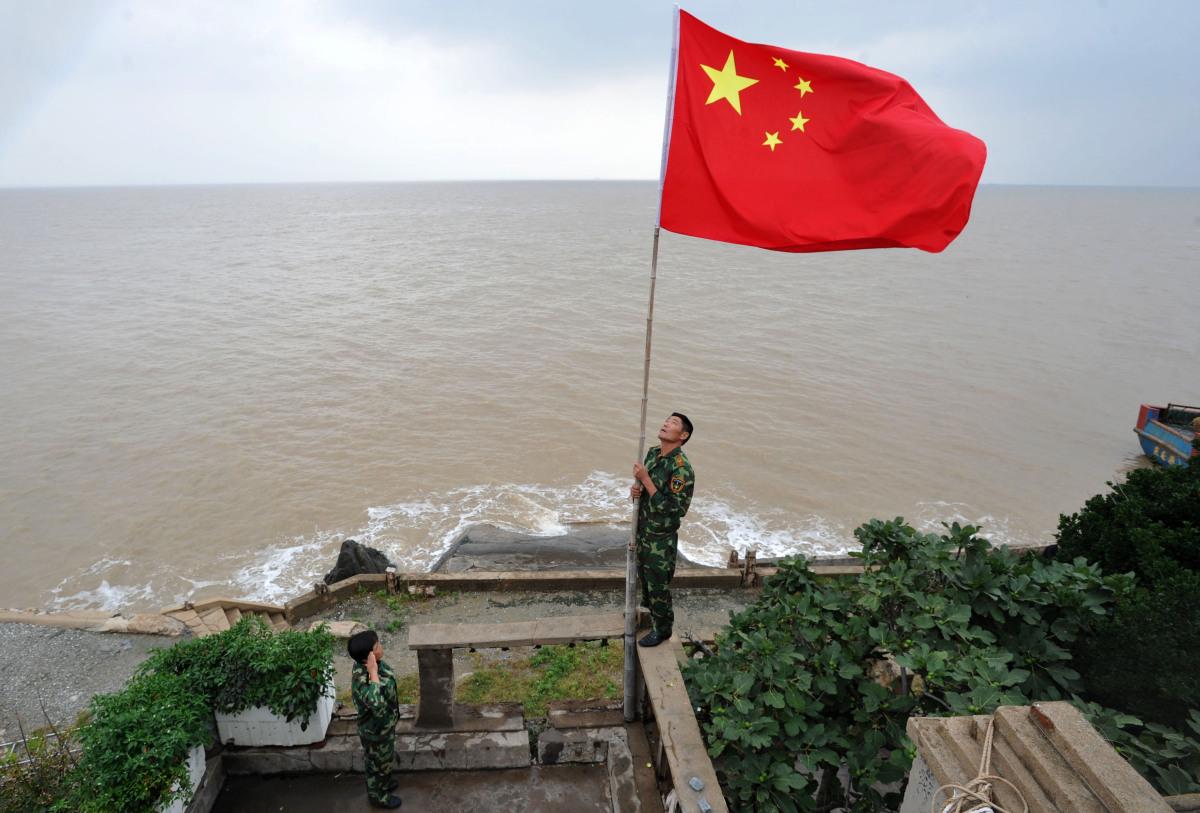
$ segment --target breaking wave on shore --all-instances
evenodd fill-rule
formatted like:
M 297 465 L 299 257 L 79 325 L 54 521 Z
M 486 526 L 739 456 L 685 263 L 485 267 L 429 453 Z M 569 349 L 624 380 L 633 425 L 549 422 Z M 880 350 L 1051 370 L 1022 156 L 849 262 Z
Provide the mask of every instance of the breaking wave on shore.
M 617 535 L 628 532 L 633 510 L 627 498 L 628 479 L 597 470 L 578 483 L 558 486 L 514 484 L 478 485 L 441 493 L 415 494 L 409 499 L 366 509 L 366 521 L 356 527 L 321 529 L 259 549 L 219 556 L 216 569 L 232 574 L 228 581 L 205 580 L 165 561 L 149 583 L 130 583 L 124 578 L 132 562 L 105 557 L 63 580 L 53 591 L 53 609 L 95 609 L 107 611 L 156 610 L 187 600 L 217 596 L 280 604 L 309 590 L 334 565 L 342 540 L 352 538 L 383 551 L 403 572 L 427 571 L 471 527 L 484 525 L 541 538 L 564 536 L 573 525 L 606 525 Z M 759 558 L 775 558 L 801 553 L 810 558 L 836 557 L 858 548 L 851 529 L 819 516 L 799 516 L 780 509 L 758 509 L 738 495 L 716 496 L 698 494 L 681 530 L 680 547 L 686 557 L 703 565 L 721 566 L 731 551 L 756 551 Z M 910 520 L 921 531 L 940 532 L 944 523 L 975 524 L 996 545 L 1018 545 L 1032 542 L 1011 536 L 1005 522 L 989 516 L 972 517 L 966 504 L 926 502 Z M 71 592 L 71 585 L 94 584 Z

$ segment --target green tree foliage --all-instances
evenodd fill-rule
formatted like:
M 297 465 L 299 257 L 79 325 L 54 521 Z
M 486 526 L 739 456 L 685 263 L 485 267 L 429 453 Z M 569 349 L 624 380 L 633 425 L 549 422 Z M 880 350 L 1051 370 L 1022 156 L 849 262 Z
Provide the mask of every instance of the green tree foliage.
M 753 606 L 731 618 L 713 657 L 689 663 L 684 672 L 701 724 L 734 809 L 752 811 L 805 811 L 836 803 L 860 812 L 898 807 L 897 794 L 881 795 L 876 786 L 902 779 L 914 754 L 903 728 L 912 714 L 987 714 L 1000 705 L 1069 698 L 1081 688 L 1069 649 L 1081 629 L 1099 615 L 1126 580 L 1120 577 L 1103 578 L 1098 568 L 1084 561 L 1050 561 L 993 547 L 972 527 L 948 526 L 946 534 L 920 534 L 899 518 L 889 522 L 874 520 L 856 530 L 865 570 L 858 576 L 817 581 L 802 556 L 783 562 Z M 849 771 L 848 793 L 833 778 L 841 765 Z M 889 663 L 900 675 L 886 680 Z
M 1107 617 L 1095 621 L 1072 647 L 1089 695 L 1101 702 L 1162 724 L 1175 725 L 1187 718 L 1189 709 L 1200 708 L 1200 465 L 1132 470 L 1123 484 L 1109 484 L 1113 491 L 1089 499 L 1080 513 L 1059 517 L 1058 548 L 1065 557 L 1085 557 L 1107 573 L 1133 573 L 1137 582 L 1119 596 L 1114 609 Z

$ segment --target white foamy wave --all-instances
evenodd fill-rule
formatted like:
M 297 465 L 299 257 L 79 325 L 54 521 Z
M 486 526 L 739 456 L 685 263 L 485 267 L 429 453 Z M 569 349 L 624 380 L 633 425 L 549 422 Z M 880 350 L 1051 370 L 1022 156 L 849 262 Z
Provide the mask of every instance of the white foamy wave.
M 331 547 L 337 549 L 343 537 L 335 531 L 318 531 L 311 538 L 294 540 L 291 544 L 277 545 L 255 553 L 255 561 L 234 571 L 232 585 L 237 596 L 264 603 L 284 603 L 306 590 L 333 565 L 333 560 L 327 559 L 324 552 Z
M 595 470 L 580 482 L 562 486 L 514 484 L 479 485 L 442 492 L 418 494 L 400 502 L 367 508 L 367 521 L 362 527 L 321 531 L 306 539 L 270 549 L 264 562 L 238 570 L 238 586 L 257 601 L 283 600 L 308 588 L 318 572 L 331 566 L 340 541 L 350 537 L 385 553 L 401 571 L 418 572 L 429 569 L 469 528 L 484 525 L 533 536 L 548 537 L 564 535 L 573 524 L 595 524 L 627 527 L 632 515 L 628 496 L 629 478 Z M 763 514 L 723 499 L 700 496 L 694 501 L 681 531 L 680 547 L 687 557 L 702 564 L 719 565 L 727 560 L 729 549 L 755 550 L 760 557 L 781 557 L 797 553 L 813 557 L 842 555 L 855 541 L 847 531 L 819 516 L 794 516 L 778 510 Z M 322 562 L 314 571 L 310 559 Z
M 680 548 L 687 557 L 702 564 L 717 566 L 726 563 L 730 549 L 735 549 L 742 555 L 753 549 L 759 558 L 776 558 L 802 553 L 809 558 L 844 555 L 848 542 L 855 541 L 844 530 L 817 516 L 794 517 L 775 510 L 765 515 L 735 507 L 721 499 L 696 497 L 681 530 Z
M 49 608 L 63 610 L 80 609 L 122 613 L 180 603 L 193 595 L 198 590 L 219 584 L 218 582 L 193 579 L 170 572 L 160 572 L 151 581 L 138 584 L 129 584 L 127 575 L 134 563 L 129 560 L 121 560 L 104 557 L 79 573 L 63 579 L 50 593 L 54 598 L 49 601 Z M 81 584 L 94 584 L 98 578 L 100 583 L 89 589 L 78 589 Z M 74 587 L 73 592 L 65 592 Z
M 365 521 L 357 527 L 329 528 L 267 546 L 220 556 L 220 570 L 233 575 L 223 582 L 204 581 L 164 565 L 147 584 L 128 583 L 129 560 L 102 559 L 81 573 L 65 579 L 53 591 L 55 608 L 129 612 L 130 608 L 151 608 L 218 595 L 279 604 L 305 592 L 333 566 L 342 540 L 352 538 L 384 552 L 401 571 L 420 572 L 431 568 L 458 538 L 475 526 L 486 525 L 533 536 L 550 537 L 566 534 L 571 525 L 586 524 L 628 528 L 632 511 L 628 496 L 629 478 L 595 470 L 580 482 L 563 485 L 494 484 L 415 494 L 405 500 L 366 509 Z M 851 529 L 822 516 L 798 514 L 779 509 L 762 509 L 737 493 L 717 497 L 698 494 L 681 529 L 680 548 L 686 557 L 703 565 L 720 566 L 733 548 L 741 555 L 753 549 L 760 558 L 778 558 L 801 553 L 811 558 L 840 556 L 859 547 Z M 912 525 L 924 532 L 943 532 L 943 521 L 975 525 L 996 545 L 1046 544 L 1046 540 L 1027 539 L 1012 530 L 1004 519 L 975 515 L 965 503 L 919 502 Z

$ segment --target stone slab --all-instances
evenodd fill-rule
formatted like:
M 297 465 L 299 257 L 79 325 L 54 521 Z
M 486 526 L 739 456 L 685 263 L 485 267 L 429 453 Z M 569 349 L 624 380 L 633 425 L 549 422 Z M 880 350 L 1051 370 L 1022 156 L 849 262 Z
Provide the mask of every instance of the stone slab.
M 601 615 L 571 616 L 537 619 L 534 643 L 541 645 L 555 645 L 582 641 L 623 638 L 624 632 L 624 616 L 620 614 L 605 614 Z
M 52 613 L 29 610 L 0 610 L 0 622 L 5 622 L 85 630 L 100 626 L 110 619 L 117 617 L 117 613 L 100 611 L 72 611 Z
M 1053 809 L 1065 813 L 1104 813 L 1105 807 L 1062 754 L 1050 744 L 1034 724 L 1029 715 L 1029 707 L 1001 707 L 994 713 L 995 727 L 994 736 L 1013 749 L 1016 756 L 1028 771 L 1033 781 L 1045 794 Z
M 608 738 L 596 735 L 595 730 L 550 728 L 539 735 L 537 745 L 537 763 L 543 765 L 576 764 L 593 764 L 606 762 L 608 757 Z
M 532 646 L 535 640 L 536 621 L 501 624 L 480 623 L 472 624 L 421 624 L 410 626 L 408 646 L 413 650 L 441 650 L 445 649 Z
M 206 813 L 212 809 L 225 784 L 226 774 L 222 756 L 218 754 L 207 759 L 204 776 L 187 808 L 187 813 Z
M 1076 709 L 1067 702 L 1035 703 L 1028 714 L 1049 741 L 1100 799 L 1104 806 L 1113 813 L 1165 813 L 1171 809 L 1154 790 L 1152 786 L 1105 741 Z M 997 719 L 1022 714 L 1023 707 L 1004 707 L 997 710 Z
M 531 766 L 531 754 L 528 734 L 523 731 L 460 732 L 439 732 L 398 734 L 396 741 L 396 767 L 403 771 L 431 771 L 524 768 Z
M 525 731 L 525 721 L 522 702 L 505 702 L 485 704 L 469 704 L 456 702 L 454 708 L 453 725 L 445 726 L 444 730 L 459 732 Z M 398 733 L 431 733 L 429 727 L 417 723 L 416 706 L 402 704 L 400 721 L 397 727 Z
M 989 754 L 990 772 L 1016 785 L 1032 813 L 1167 813 L 1171 808 L 1138 773 L 1090 726 L 1077 709 L 1065 702 L 1050 702 L 1018 707 L 1001 707 L 991 716 L 948 718 L 910 718 L 906 729 L 939 785 L 965 784 L 980 774 L 989 721 L 993 726 L 991 750 Z M 1007 785 L 996 783 L 996 802 L 1007 809 L 1021 809 L 1021 802 Z
M 572 699 L 549 701 L 547 705 L 547 720 L 549 725 L 556 728 L 587 728 L 619 726 L 624 724 L 623 703 L 605 699 Z
M 673 648 L 660 645 L 656 647 L 636 647 L 643 677 L 677 796 L 686 810 L 700 810 L 700 798 L 705 798 L 713 813 L 723 813 L 727 810 L 714 769 L 692 708 Z M 699 777 L 705 788 L 697 793 L 688 783 L 692 777 Z
M 505 648 L 540 645 L 558 645 L 580 641 L 619 638 L 624 635 L 624 620 L 621 614 L 564 616 L 512 623 L 444 624 L 417 624 L 410 627 L 408 635 L 408 649 L 420 651 L 471 648 Z
M 652 757 L 644 726 L 641 722 L 626 723 L 627 739 L 632 767 L 636 807 L 632 803 L 628 809 L 648 813 L 664 813 L 663 801 L 658 789 L 658 782 L 652 764 Z M 619 756 L 613 753 L 610 757 L 610 772 L 615 772 Z M 613 810 L 626 811 L 625 806 Z

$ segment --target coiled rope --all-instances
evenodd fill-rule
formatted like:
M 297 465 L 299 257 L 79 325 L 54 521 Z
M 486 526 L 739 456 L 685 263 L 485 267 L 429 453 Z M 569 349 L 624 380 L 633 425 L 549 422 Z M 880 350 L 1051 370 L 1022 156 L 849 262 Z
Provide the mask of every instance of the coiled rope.
M 999 776 L 991 774 L 991 759 L 993 735 L 993 718 L 989 718 L 978 775 L 965 785 L 950 784 L 942 785 L 932 795 L 930 813 L 1018 813 L 995 804 L 991 797 L 992 789 L 995 783 L 1000 782 L 1011 788 L 1022 804 L 1021 813 L 1028 813 L 1029 807 L 1023 795 L 1013 783 Z M 939 809 L 938 798 L 944 790 L 950 799 Z

